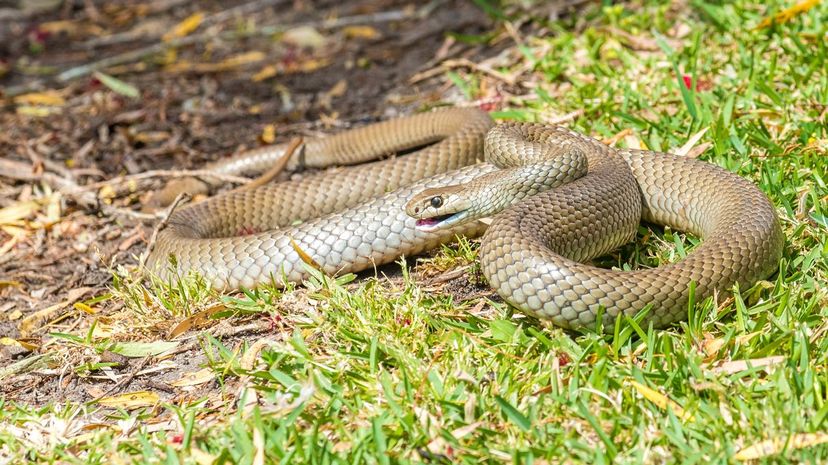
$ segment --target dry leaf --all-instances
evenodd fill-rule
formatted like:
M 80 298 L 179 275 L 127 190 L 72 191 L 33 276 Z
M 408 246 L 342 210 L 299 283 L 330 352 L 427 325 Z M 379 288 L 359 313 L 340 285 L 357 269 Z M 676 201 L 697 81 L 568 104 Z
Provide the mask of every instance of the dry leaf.
M 297 47 L 302 47 L 314 49 L 322 48 L 326 43 L 326 38 L 315 29 L 309 26 L 300 26 L 286 31 L 282 36 L 281 40 L 284 42 Z
M 262 142 L 269 144 L 274 144 L 276 137 L 276 127 L 272 124 L 267 124 L 263 129 L 261 137 Z
M 644 385 L 633 380 L 628 382 L 644 397 L 655 404 L 658 407 L 663 410 L 671 409 L 677 416 L 683 420 L 692 420 L 693 416 L 685 412 L 682 407 L 672 400 L 660 393 Z
M 300 245 L 291 238 L 290 237 L 290 242 L 292 247 L 296 251 L 299 256 L 301 260 L 310 266 L 318 270 L 322 270 L 322 267 L 308 254 L 302 249 Z
M 169 383 L 171 386 L 178 387 L 192 386 L 206 383 L 211 381 L 216 378 L 214 371 L 208 368 L 205 368 L 198 371 L 186 373 L 186 374 L 177 380 Z
M 828 433 L 821 432 L 817 433 L 798 433 L 793 435 L 788 438 L 778 438 L 765 440 L 739 450 L 734 456 L 734 459 L 744 461 L 751 460 L 755 460 L 777 454 L 783 450 L 800 449 L 826 443 L 828 443 Z
M 771 17 L 765 19 L 757 25 L 755 29 L 760 29 L 768 27 L 773 24 L 781 24 L 791 20 L 796 16 L 809 10 L 820 3 L 821 0 L 803 0 L 793 6 L 782 11 Z
M 381 33 L 377 29 L 370 26 L 359 25 L 357 26 L 351 26 L 345 27 L 342 31 L 346 38 L 372 39 L 376 39 L 381 37 Z
M 35 350 L 39 347 L 37 345 L 15 339 L 8 337 L 0 337 L 0 345 L 20 348 L 30 352 Z
M 45 321 L 52 319 L 57 313 L 82 297 L 93 289 L 88 287 L 72 289 L 68 294 L 67 299 L 57 304 L 52 305 L 36 312 L 23 319 L 18 326 L 18 328 L 22 336 L 26 337 L 41 327 Z
M 711 369 L 712 372 L 719 374 L 725 374 L 727 375 L 741 372 L 753 368 L 770 367 L 784 363 L 786 359 L 784 356 L 772 356 L 763 358 L 742 360 L 736 360 L 725 362 L 718 366 Z
M 687 142 L 680 148 L 675 151 L 674 150 L 674 154 L 681 156 L 687 156 L 698 142 L 703 135 L 710 129 L 706 127 L 699 131 L 689 138 Z
M 255 74 L 250 78 L 255 82 L 260 82 L 269 78 L 277 75 L 277 68 L 273 65 L 267 65 Z
M 132 409 L 141 407 L 152 406 L 156 404 L 160 401 L 160 397 L 156 393 L 148 391 L 136 391 L 134 392 L 105 397 L 98 400 L 99 404 L 109 407 L 118 407 L 126 409 Z
M 14 103 L 21 105 L 38 105 L 61 106 L 65 105 L 65 99 L 56 91 L 43 91 L 45 92 L 40 92 L 24 94 L 14 97 Z
M 188 17 L 178 24 L 168 33 L 163 36 L 163 41 L 168 42 L 176 38 L 188 35 L 198 28 L 201 24 L 204 18 L 204 12 L 197 12 Z
M 215 324 L 215 321 L 210 319 L 211 316 L 227 308 L 222 304 L 218 304 L 189 316 L 177 324 L 169 333 L 169 339 L 172 339 L 188 331 L 193 328 L 201 328 Z

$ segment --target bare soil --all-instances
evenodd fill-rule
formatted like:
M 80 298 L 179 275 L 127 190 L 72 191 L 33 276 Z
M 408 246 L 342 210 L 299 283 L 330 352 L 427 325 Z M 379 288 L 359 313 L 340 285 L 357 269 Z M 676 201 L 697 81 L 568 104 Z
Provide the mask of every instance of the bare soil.
M 37 12 L 0 7 L 0 96 L 5 97 L 0 115 L 0 150 L 7 165 L 0 165 L 0 209 L 33 198 L 49 184 L 44 172 L 83 185 L 154 169 L 199 167 L 208 161 L 259 145 L 268 125 L 275 126 L 275 143 L 299 134 L 327 132 L 388 117 L 436 102 L 445 90 L 433 79 L 410 85 L 411 75 L 434 67 L 443 56 L 477 57 L 497 52 L 450 39 L 449 33 L 478 34 L 492 27 L 491 20 L 470 1 L 442 1 L 421 17 L 416 16 L 418 1 L 286 1 L 197 30 L 216 31 L 214 36 L 168 52 L 151 54 L 101 70 L 139 89 L 141 98 L 130 98 L 114 92 L 90 74 L 63 83 L 55 77 L 59 72 L 160 42 L 160 35 L 199 11 L 208 17 L 244 4 L 239 1 L 174 2 L 170 0 L 131 5 L 127 2 L 63 2 L 69 6 Z M 146 246 L 155 221 L 113 214 L 61 197 L 58 221 L 44 227 L 22 225 L 28 232 L 0 257 L 0 335 L 32 344 L 33 352 L 15 345 L 0 345 L 0 366 L 7 366 L 49 349 L 40 346 L 51 332 L 81 333 L 95 319 L 119 314 L 123 305 L 110 299 L 94 317 L 72 307 L 73 302 L 106 293 L 112 283 L 112 266 L 132 266 Z M 148 389 L 169 397 L 175 391 L 164 383 L 198 368 L 204 357 L 198 344 L 188 344 L 174 358 L 178 369 L 151 376 L 127 376 L 127 382 L 116 384 L 110 380 L 76 376 L 72 360 L 54 360 L 39 369 L 10 377 L 0 384 L 2 397 L 32 404 L 63 400 L 84 401 L 105 394 Z M 304 23 L 311 26 L 294 39 L 289 34 L 254 35 L 240 40 L 218 36 L 219 31 L 282 26 L 287 30 Z M 139 211 L 147 192 L 163 185 L 160 179 L 105 201 L 122 210 Z M 19 109 L 31 102 L 19 96 L 52 92 L 60 96 L 47 115 Z M 146 361 L 102 353 L 101 360 L 118 361 L 111 371 L 117 375 L 135 373 L 146 367 Z M 20 325 L 27 317 L 61 303 L 66 304 L 28 335 L 21 332 Z M 225 343 L 271 329 L 270 322 L 247 321 L 249 333 L 229 334 Z M 357 16 L 365 19 L 347 27 L 326 28 L 322 21 Z M 251 57 L 252 52 L 260 55 L 248 63 L 212 68 L 186 65 L 226 63 Z M 389 12 L 409 13 L 405 19 L 383 21 L 382 15 Z M 147 34 L 120 39 L 144 25 Z M 0 244 L 11 240 L 11 235 L 0 231 Z M 274 76 L 262 79 L 253 76 L 268 72 Z

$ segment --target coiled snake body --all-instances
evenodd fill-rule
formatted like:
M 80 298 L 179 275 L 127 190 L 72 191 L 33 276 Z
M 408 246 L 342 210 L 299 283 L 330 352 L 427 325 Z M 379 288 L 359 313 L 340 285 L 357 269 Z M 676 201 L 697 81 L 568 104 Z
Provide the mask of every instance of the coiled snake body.
M 148 259 L 148 266 L 160 274 L 198 272 L 217 288 L 234 288 L 306 279 L 308 257 L 328 275 L 357 271 L 430 249 L 460 234 L 475 236 L 484 232 L 480 253 L 482 271 L 494 289 L 507 301 L 526 312 L 568 328 L 594 324 L 601 308 L 607 325 L 620 315 L 633 315 L 650 304 L 646 318 L 659 328 L 685 317 L 692 282 L 697 301 L 737 283 L 744 287 L 771 274 L 780 260 L 783 236 L 772 204 L 753 184 L 712 164 L 664 153 L 613 149 L 597 141 L 562 128 L 512 122 L 494 127 L 486 114 L 474 109 L 448 109 L 380 123 L 307 143 L 294 165 L 316 166 L 356 163 L 378 156 L 432 143 L 418 152 L 367 164 L 308 176 L 298 180 L 218 196 L 173 212 Z M 657 268 L 632 271 L 607 270 L 580 263 L 607 253 L 632 238 L 641 219 L 701 236 L 705 240 L 683 260 Z M 233 173 L 270 164 L 284 154 L 278 148 L 257 151 L 217 166 L 218 170 Z M 489 227 L 471 219 L 497 213 Z M 486 162 L 480 161 L 486 140 Z

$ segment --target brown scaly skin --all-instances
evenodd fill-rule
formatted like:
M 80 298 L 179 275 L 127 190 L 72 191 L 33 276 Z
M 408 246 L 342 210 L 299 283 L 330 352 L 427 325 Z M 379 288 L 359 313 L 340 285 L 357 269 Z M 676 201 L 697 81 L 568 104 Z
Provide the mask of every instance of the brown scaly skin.
M 506 209 L 496 216 L 482 240 L 480 256 L 483 273 L 497 292 L 519 309 L 567 328 L 593 325 L 600 311 L 609 327 L 619 315 L 631 316 L 651 303 L 647 320 L 660 327 L 684 318 L 692 282 L 699 300 L 737 284 L 746 286 L 771 274 L 778 265 L 784 241 L 776 213 L 765 195 L 752 184 L 712 164 L 663 153 L 613 149 L 587 137 L 562 128 L 512 122 L 489 130 L 492 123 L 484 113 L 470 109 L 450 109 L 382 123 L 308 143 L 302 165 L 353 164 L 367 158 L 437 141 L 417 153 L 290 182 L 219 196 L 174 212 L 169 227 L 161 232 L 147 264 L 166 277 L 168 256 L 176 255 L 176 273 L 197 271 L 218 288 L 251 287 L 261 283 L 299 281 L 309 276 L 301 255 L 306 254 L 328 274 L 357 271 L 427 250 L 460 234 L 476 236 L 486 228 L 472 219 Z M 640 219 L 700 235 L 705 241 L 682 260 L 662 267 L 628 272 L 596 268 L 581 262 L 604 254 L 633 238 Z M 262 151 L 225 164 L 225 173 L 278 159 L 278 150 Z M 487 163 L 479 163 L 485 139 Z M 470 212 L 457 222 L 453 213 Z

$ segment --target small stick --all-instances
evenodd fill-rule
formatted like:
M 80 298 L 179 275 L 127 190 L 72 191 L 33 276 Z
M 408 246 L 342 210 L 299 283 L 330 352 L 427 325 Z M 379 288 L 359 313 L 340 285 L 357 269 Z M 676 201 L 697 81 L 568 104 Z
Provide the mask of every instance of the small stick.
M 112 179 L 83 185 L 78 187 L 83 190 L 94 190 L 111 185 L 116 185 L 143 179 L 159 177 L 170 177 L 174 178 L 191 177 L 198 178 L 205 177 L 238 184 L 245 184 L 251 181 L 248 177 L 223 174 L 208 170 L 151 170 L 131 175 L 127 175 L 116 179 Z
M 266 172 L 257 178 L 230 191 L 230 192 L 234 192 L 250 190 L 266 184 L 272 181 L 278 174 L 282 172 L 293 155 L 296 150 L 303 144 L 303 139 L 300 137 L 296 137 L 291 140 L 282 157 L 275 165 Z

